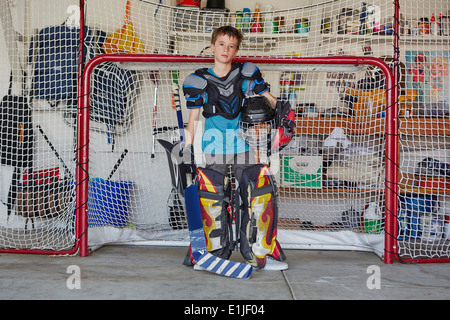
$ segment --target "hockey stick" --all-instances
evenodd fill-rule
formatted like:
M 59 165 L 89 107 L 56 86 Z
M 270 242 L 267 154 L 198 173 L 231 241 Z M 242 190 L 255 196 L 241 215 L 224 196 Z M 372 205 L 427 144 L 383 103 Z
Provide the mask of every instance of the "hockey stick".
M 174 144 L 162 139 L 158 139 L 158 141 L 165 150 L 167 155 L 172 185 L 171 191 L 169 195 L 169 199 L 173 199 L 174 206 L 169 206 L 169 225 L 174 229 L 187 229 L 186 215 L 184 207 L 182 204 L 182 198 L 184 194 L 184 186 L 186 186 L 186 176 L 185 171 L 179 163 L 177 163 L 173 156 L 172 152 L 175 146 Z M 196 172 L 193 168 L 191 172 Z
M 206 244 L 200 207 L 198 191 L 196 185 L 191 185 L 185 189 L 185 203 L 190 237 L 192 256 L 194 261 L 197 266 L 207 271 L 224 276 L 242 279 L 250 278 L 253 268 L 250 264 L 227 260 L 217 257 L 206 251 Z
M 157 107 L 157 98 L 158 86 L 157 71 L 151 71 L 149 76 L 152 81 L 153 81 L 154 85 L 154 100 L 152 120 L 152 125 L 153 129 L 152 134 L 152 149 L 151 158 L 155 158 L 155 141 L 156 127 Z
M 196 168 L 195 164 L 183 164 L 177 156 L 177 152 L 173 150 L 178 143 L 174 144 L 166 140 L 158 139 L 158 141 L 165 150 L 167 155 L 173 188 L 177 190 L 181 194 L 183 194 L 185 189 L 191 184 L 196 172 Z
M 109 181 L 117 170 L 123 160 L 127 154 L 128 153 L 128 149 L 124 149 L 120 157 L 113 168 L 107 179 L 107 181 Z
M 180 136 L 180 140 L 181 142 L 185 140 L 184 133 L 184 125 L 182 115 L 181 104 L 179 90 L 179 82 L 178 84 L 179 71 L 177 70 L 173 70 L 172 73 L 172 77 L 173 87 L 172 85 L 174 101 L 177 116 L 179 131 Z
M 39 131 L 42 135 L 49 146 L 54 153 L 57 158 L 63 166 L 64 169 L 66 174 L 68 175 L 71 180 L 74 180 L 74 177 L 65 163 L 45 133 L 39 124 L 36 126 L 39 130 Z

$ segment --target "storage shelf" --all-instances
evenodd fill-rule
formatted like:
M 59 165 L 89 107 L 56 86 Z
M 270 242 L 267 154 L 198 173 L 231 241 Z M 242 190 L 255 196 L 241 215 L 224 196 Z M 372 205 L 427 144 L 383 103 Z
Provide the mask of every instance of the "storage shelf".
M 337 127 L 342 128 L 346 134 L 354 135 L 381 134 L 385 134 L 385 118 L 363 117 L 348 117 L 343 116 L 339 117 L 296 117 L 296 133 L 301 134 L 329 134 Z M 399 133 L 407 135 L 432 135 L 443 136 L 450 135 L 450 120 L 447 118 L 419 118 L 415 117 L 407 118 L 399 117 Z
M 399 130 L 401 134 L 410 135 L 428 135 L 443 136 L 450 135 L 450 120 L 447 118 L 418 118 L 415 117 L 411 118 L 400 118 L 400 126 Z
M 348 40 L 369 41 L 380 40 L 387 41 L 393 41 L 394 38 L 393 35 L 376 35 L 372 34 L 368 35 L 352 34 L 343 34 L 333 33 L 329 33 L 327 34 L 321 34 L 322 37 L 325 41 L 325 39 L 338 40 Z
M 395 35 L 379 35 L 371 34 L 367 35 L 353 34 L 321 33 L 320 36 L 324 39 L 336 39 L 343 40 L 341 39 L 366 40 L 373 40 L 375 39 L 388 41 L 393 39 Z M 261 32 L 259 33 L 245 33 L 245 38 L 258 38 L 265 39 L 263 38 L 286 39 L 296 39 L 309 38 L 311 33 L 295 33 L 291 32 L 285 33 L 267 33 Z M 417 42 L 423 42 L 430 41 L 435 42 L 437 41 L 450 42 L 450 36 L 444 36 L 422 35 L 415 36 L 405 35 L 400 35 L 400 41 Z M 200 39 L 205 38 L 209 39 L 211 36 L 211 32 L 180 31 L 171 31 L 171 35 L 175 36 L 184 37 L 196 38 Z
M 364 193 L 372 193 L 383 192 L 385 189 L 375 189 L 355 188 L 341 187 L 331 188 L 327 187 L 323 188 L 293 187 L 278 187 L 280 197 L 283 198 L 295 199 L 296 196 L 300 198 L 303 196 L 299 193 L 304 192 L 321 194 L 330 193 L 359 193 L 357 194 Z M 295 192 L 292 191 L 295 190 Z
M 399 188 L 399 193 L 404 194 L 414 193 L 429 194 L 440 194 L 445 195 L 450 194 L 450 190 L 446 189 L 439 189 L 419 188 L 403 188 L 405 189 Z
M 264 33 L 245 33 L 245 39 L 301 39 L 309 37 L 309 33 Z M 183 31 L 172 31 L 170 35 L 182 38 L 199 39 L 199 40 L 208 39 L 208 41 L 211 37 L 211 32 L 205 32 Z

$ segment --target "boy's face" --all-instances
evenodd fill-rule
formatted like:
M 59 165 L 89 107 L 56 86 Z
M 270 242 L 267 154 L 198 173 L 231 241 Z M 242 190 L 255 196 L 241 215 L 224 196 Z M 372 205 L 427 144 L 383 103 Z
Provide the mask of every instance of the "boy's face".
M 230 37 L 225 34 L 218 36 L 215 43 L 211 44 L 211 48 L 214 54 L 215 60 L 222 63 L 231 63 L 232 60 L 236 55 L 238 51 L 238 40 L 234 37 Z

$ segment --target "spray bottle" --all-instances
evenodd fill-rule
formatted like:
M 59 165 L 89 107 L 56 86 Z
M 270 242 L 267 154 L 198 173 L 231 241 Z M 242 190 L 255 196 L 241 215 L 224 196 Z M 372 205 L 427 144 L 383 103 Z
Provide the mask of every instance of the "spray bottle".
M 263 30 L 264 33 L 272 34 L 277 32 L 277 28 L 276 23 L 273 18 L 273 6 L 271 5 L 269 5 L 265 7 L 265 11 L 267 12 L 265 15 Z
M 377 234 L 381 232 L 382 228 L 382 216 L 381 211 L 378 205 L 375 201 L 371 201 L 366 207 L 363 214 L 363 224 L 365 232 L 373 234 Z

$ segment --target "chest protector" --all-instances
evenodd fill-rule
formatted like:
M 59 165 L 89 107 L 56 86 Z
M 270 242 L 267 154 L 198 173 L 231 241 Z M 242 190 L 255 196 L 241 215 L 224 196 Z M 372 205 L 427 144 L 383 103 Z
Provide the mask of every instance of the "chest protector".
M 188 108 L 203 107 L 203 117 L 208 118 L 216 115 L 220 115 L 228 119 L 235 119 L 239 114 L 241 110 L 243 101 L 246 95 L 259 94 L 267 90 L 267 86 L 262 78 L 261 73 L 254 63 L 233 63 L 230 72 L 224 77 L 217 77 L 210 73 L 207 68 L 198 69 L 192 74 L 187 77 L 183 85 L 183 90 L 186 97 Z

